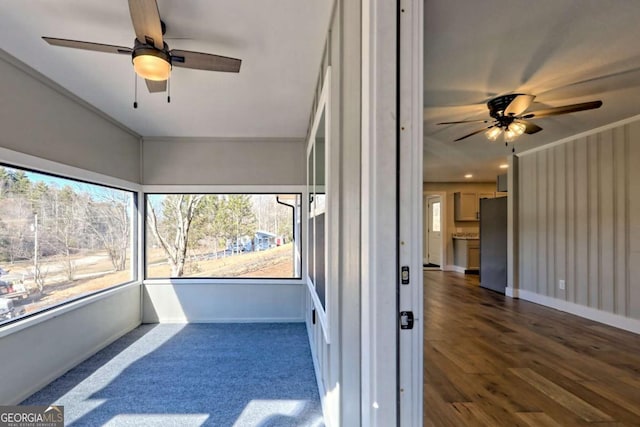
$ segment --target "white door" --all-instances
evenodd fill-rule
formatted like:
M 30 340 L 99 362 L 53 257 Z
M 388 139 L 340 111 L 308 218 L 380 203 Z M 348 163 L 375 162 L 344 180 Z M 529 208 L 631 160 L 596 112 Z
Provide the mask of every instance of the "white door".
M 435 197 L 428 198 L 427 216 L 428 214 L 427 235 L 427 263 L 439 266 L 441 265 L 441 249 L 442 245 L 441 230 L 441 205 L 440 196 Z

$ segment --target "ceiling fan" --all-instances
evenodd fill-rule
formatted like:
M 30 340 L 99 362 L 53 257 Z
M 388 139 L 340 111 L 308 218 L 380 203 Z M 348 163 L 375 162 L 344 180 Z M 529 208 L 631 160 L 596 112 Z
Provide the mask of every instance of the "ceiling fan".
M 166 28 L 160 17 L 156 0 L 129 0 L 129 9 L 134 30 L 136 35 L 133 48 L 81 41 L 47 37 L 41 37 L 50 45 L 117 54 L 131 55 L 134 69 L 137 74 L 145 80 L 149 92 L 164 92 L 167 88 L 167 83 L 173 66 L 211 71 L 232 72 L 238 73 L 241 65 L 241 60 L 212 54 L 175 49 L 171 50 L 163 38 Z
M 582 111 L 599 108 L 603 104 L 600 100 L 562 106 L 525 113 L 536 96 L 524 94 L 508 94 L 491 99 L 487 103 L 490 117 L 494 120 L 468 120 L 437 123 L 437 125 L 471 123 L 491 123 L 489 127 L 484 127 L 454 140 L 459 141 L 485 131 L 488 140 L 494 141 L 503 133 L 507 143 L 513 141 L 524 133 L 529 134 L 535 134 L 543 129 L 529 120 L 533 119 Z

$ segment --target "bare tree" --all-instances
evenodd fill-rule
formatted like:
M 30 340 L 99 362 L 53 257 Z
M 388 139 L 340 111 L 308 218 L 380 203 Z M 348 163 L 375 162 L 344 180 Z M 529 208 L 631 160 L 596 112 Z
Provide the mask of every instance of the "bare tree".
M 87 204 L 86 207 L 88 220 L 87 227 L 98 240 L 107 253 L 115 270 L 120 271 L 125 270 L 131 234 L 130 207 L 130 196 L 126 193 L 115 191 L 111 191 L 101 196 L 99 200 Z
M 82 205 L 87 203 L 87 200 L 82 200 L 80 196 L 69 187 L 64 187 L 57 195 L 54 200 L 56 204 L 55 209 L 56 215 L 52 224 L 53 228 L 48 231 L 57 242 L 58 252 L 63 257 L 67 279 L 71 281 L 74 280 L 77 266 L 72 257 L 73 254 L 79 250 L 79 243 L 87 222 L 86 219 L 85 210 Z
M 2 226 L 0 229 L 0 235 L 2 242 L 2 246 L 1 250 L 3 257 L 12 264 L 18 260 L 31 258 L 33 241 L 30 229 L 32 216 L 31 208 L 29 202 L 21 196 L 17 196 L 5 199 L 0 204 L 0 216 L 2 219 Z
M 183 275 L 189 241 L 189 234 L 192 223 L 198 211 L 203 196 L 190 194 L 186 195 L 169 195 L 165 196 L 162 205 L 162 221 L 159 221 L 156 209 L 150 201 L 147 205 L 148 219 L 149 230 L 150 229 L 158 243 L 164 251 L 171 268 L 171 277 L 180 277 Z
M 33 270 L 33 274 L 34 282 L 40 292 L 43 292 L 45 284 L 45 280 L 48 273 L 48 269 L 44 267 L 42 263 L 36 260 Z

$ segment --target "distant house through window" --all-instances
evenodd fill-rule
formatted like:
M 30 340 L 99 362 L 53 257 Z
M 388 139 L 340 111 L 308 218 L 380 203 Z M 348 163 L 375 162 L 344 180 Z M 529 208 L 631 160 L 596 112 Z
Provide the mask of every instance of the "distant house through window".
M 274 279 L 301 278 L 300 267 L 299 231 L 301 194 L 146 194 L 146 277 L 150 279 L 157 278 L 266 278 Z

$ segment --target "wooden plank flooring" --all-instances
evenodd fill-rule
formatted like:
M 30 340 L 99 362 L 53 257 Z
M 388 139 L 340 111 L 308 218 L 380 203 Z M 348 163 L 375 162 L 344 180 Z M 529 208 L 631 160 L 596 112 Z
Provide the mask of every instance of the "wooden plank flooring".
M 477 276 L 437 271 L 424 271 L 424 426 L 599 426 L 640 426 L 640 336 L 529 302 L 513 299 L 479 287 Z

